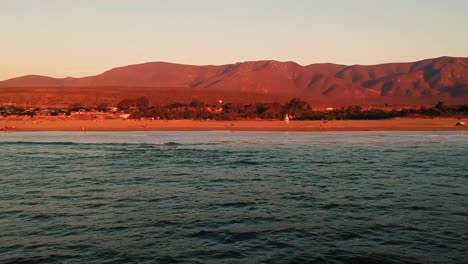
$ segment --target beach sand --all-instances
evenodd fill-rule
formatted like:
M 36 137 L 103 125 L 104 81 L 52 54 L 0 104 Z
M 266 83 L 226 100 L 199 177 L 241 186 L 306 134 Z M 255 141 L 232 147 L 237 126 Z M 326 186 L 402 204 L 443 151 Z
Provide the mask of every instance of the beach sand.
M 146 131 L 172 131 L 196 131 L 219 130 L 246 131 L 377 131 L 381 130 L 404 131 L 431 131 L 468 130 L 468 127 L 455 126 L 458 119 L 452 118 L 401 118 L 386 120 L 364 120 L 308 121 L 297 121 L 293 120 L 287 124 L 282 121 L 267 121 L 263 120 L 241 121 L 219 121 L 169 120 L 75 120 L 64 117 L 30 118 L 0 118 L 0 131 Z

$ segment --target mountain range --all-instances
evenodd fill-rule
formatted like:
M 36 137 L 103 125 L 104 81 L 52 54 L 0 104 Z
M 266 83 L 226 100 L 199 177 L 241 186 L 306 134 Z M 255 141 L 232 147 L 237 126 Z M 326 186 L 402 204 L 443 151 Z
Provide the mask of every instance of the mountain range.
M 11 79 L 0 82 L 0 87 L 7 88 L 53 88 L 64 87 L 63 93 L 67 92 L 66 88 L 76 87 L 91 88 L 119 87 L 119 89 L 133 89 L 142 88 L 149 89 L 155 92 L 159 89 L 189 89 L 196 93 L 198 91 L 224 93 L 250 93 L 270 95 L 280 94 L 308 99 L 332 100 L 359 100 L 377 98 L 415 98 L 444 99 L 457 98 L 463 100 L 468 97 L 468 58 L 454 57 L 442 57 L 414 62 L 402 63 L 392 63 L 366 66 L 358 65 L 349 66 L 329 63 L 315 64 L 302 66 L 294 62 L 262 61 L 245 62 L 216 66 L 197 66 L 177 64 L 162 62 L 152 62 L 115 68 L 98 75 L 80 78 L 56 78 L 34 75 L 30 75 Z

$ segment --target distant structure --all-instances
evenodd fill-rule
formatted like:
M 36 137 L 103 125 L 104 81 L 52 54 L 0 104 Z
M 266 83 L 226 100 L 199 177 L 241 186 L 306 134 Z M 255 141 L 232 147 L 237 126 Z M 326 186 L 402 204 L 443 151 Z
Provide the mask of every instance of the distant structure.
M 128 118 L 132 115 L 130 114 L 121 114 L 119 117 L 122 119 L 130 119 Z
M 213 108 L 211 107 L 207 107 L 207 111 L 210 112 L 219 113 L 223 111 L 223 105 L 222 107 L 223 100 L 219 99 L 221 100 L 218 100 L 218 104 Z

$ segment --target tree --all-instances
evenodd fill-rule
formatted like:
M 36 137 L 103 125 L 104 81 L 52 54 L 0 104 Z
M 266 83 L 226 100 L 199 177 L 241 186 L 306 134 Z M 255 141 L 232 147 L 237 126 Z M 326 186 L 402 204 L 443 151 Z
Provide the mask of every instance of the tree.
M 222 112 L 226 114 L 231 114 L 229 113 L 237 112 L 235 107 L 232 103 L 228 103 L 224 105 L 223 104 L 223 108 Z
M 97 107 L 97 110 L 103 112 L 107 112 L 108 108 L 108 104 L 106 103 L 99 103 Z
M 258 116 L 262 116 L 268 109 L 268 106 L 266 104 L 258 103 L 255 105 L 256 109 L 256 113 Z
M 135 106 L 136 104 L 135 100 L 131 99 L 124 99 L 116 106 L 121 110 L 128 110 L 130 108 Z
M 285 105 L 284 110 L 285 114 L 288 114 L 293 116 L 296 118 L 300 118 L 304 117 L 310 112 L 311 108 L 310 104 L 298 98 L 293 98 Z
M 150 101 L 146 96 L 144 96 L 136 99 L 136 106 L 139 111 L 143 112 L 147 111 L 150 107 L 151 106 Z
M 283 109 L 282 105 L 277 102 L 273 102 L 275 103 L 267 103 L 260 105 L 262 106 L 257 105 L 257 112 L 261 119 L 282 119 L 281 113 Z
M 446 108 L 445 103 L 441 101 L 440 101 L 435 105 L 435 109 L 436 108 L 440 110 L 445 110 Z

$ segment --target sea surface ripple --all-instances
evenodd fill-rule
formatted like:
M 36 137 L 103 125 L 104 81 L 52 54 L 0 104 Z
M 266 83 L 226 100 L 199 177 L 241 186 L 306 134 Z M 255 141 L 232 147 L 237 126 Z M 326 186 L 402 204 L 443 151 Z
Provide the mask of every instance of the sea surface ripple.
M 100 132 L 92 133 L 64 132 L 0 133 L 0 263 L 468 263 L 468 134 L 464 132 L 333 132 L 319 133 L 297 132 Z

